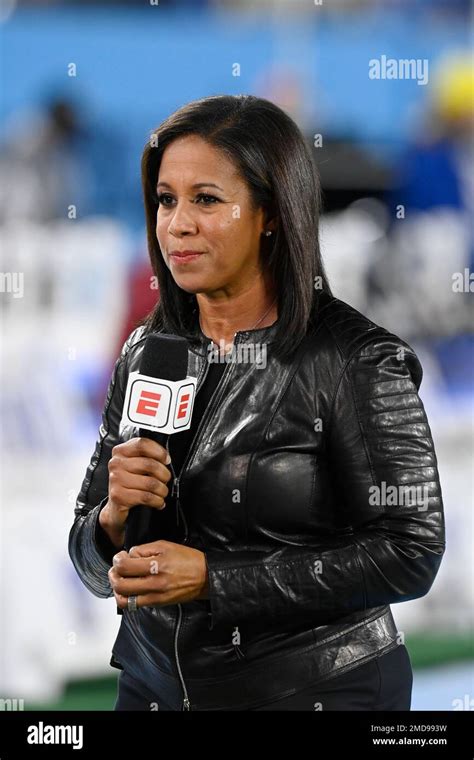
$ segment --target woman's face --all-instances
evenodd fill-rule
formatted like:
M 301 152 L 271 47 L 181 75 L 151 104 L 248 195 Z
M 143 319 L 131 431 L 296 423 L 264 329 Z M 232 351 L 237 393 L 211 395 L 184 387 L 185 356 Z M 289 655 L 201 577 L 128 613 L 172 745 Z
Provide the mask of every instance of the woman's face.
M 178 286 L 190 293 L 233 295 L 247 289 L 261 271 L 259 257 L 261 236 L 265 221 L 264 209 L 252 210 L 250 194 L 245 181 L 239 176 L 235 166 L 225 155 L 196 135 L 176 139 L 164 151 L 158 176 L 157 189 L 159 204 L 157 213 L 156 234 L 164 260 Z M 173 251 L 194 251 L 200 254 L 187 259 L 174 256 Z

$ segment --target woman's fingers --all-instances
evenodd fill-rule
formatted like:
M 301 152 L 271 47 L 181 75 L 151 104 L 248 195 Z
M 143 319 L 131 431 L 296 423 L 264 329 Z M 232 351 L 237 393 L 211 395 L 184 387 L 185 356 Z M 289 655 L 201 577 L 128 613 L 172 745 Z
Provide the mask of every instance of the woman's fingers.
M 118 576 L 127 577 L 135 577 L 151 575 L 156 575 L 158 571 L 160 558 L 159 556 L 153 556 L 138 558 L 131 558 L 126 551 L 121 551 L 114 556 L 112 569 L 115 570 Z
M 134 488 L 126 488 L 121 486 L 117 493 L 114 484 L 109 484 L 109 498 L 130 509 L 138 505 L 142 505 L 153 508 L 162 509 L 166 504 L 166 500 L 165 495 L 160 495 L 151 491 L 145 490 L 138 490 Z
M 112 448 L 112 458 L 122 456 L 127 458 L 140 457 L 144 457 L 159 461 L 165 464 L 169 464 L 171 458 L 167 449 L 153 440 L 145 437 L 134 437 L 125 442 L 118 444 Z
M 129 557 L 148 557 L 160 554 L 176 551 L 176 544 L 162 539 L 148 543 L 131 547 L 129 551 Z
M 169 468 L 159 461 L 148 457 L 133 457 L 127 458 L 123 457 L 122 462 L 125 469 L 129 472 L 141 475 L 148 475 L 153 477 L 163 483 L 168 483 L 172 476 Z
M 160 591 L 164 591 L 167 583 L 165 576 L 158 573 L 139 576 L 141 577 L 127 577 L 121 576 L 112 566 L 108 573 L 109 579 L 114 592 L 126 596 L 136 595 L 150 593 L 156 593 Z
M 168 485 L 152 476 L 132 473 L 126 470 L 123 470 L 119 473 L 110 472 L 109 477 L 109 488 L 118 485 L 122 488 L 147 492 L 148 491 L 158 496 L 165 498 L 169 492 Z
M 158 606 L 175 603 L 173 599 L 163 594 L 159 594 L 155 593 L 150 593 L 139 595 L 137 595 L 136 604 L 137 608 L 149 606 Z M 128 605 L 128 597 L 114 592 L 114 594 L 118 607 L 122 609 L 127 609 Z

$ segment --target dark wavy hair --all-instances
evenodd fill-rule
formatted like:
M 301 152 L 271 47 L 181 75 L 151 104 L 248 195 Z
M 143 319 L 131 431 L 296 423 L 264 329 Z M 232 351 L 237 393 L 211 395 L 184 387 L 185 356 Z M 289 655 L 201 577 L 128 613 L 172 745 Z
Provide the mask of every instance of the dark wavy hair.
M 158 205 L 156 187 L 160 164 L 165 148 L 178 138 L 187 135 L 197 135 L 227 155 L 246 182 L 255 208 L 263 207 L 270 218 L 277 217 L 277 229 L 271 237 L 262 237 L 261 252 L 263 267 L 268 267 L 276 285 L 278 304 L 278 325 L 274 338 L 276 355 L 289 359 L 313 320 L 317 297 L 322 290 L 331 293 L 321 258 L 319 242 L 319 222 L 321 199 L 319 179 L 310 149 L 296 123 L 280 108 L 268 100 L 251 95 L 219 95 L 196 100 L 181 107 L 162 122 L 152 133 L 143 151 L 141 167 L 149 255 L 154 273 L 158 281 L 160 297 L 155 307 L 141 322 L 151 329 L 191 337 L 197 326 L 198 308 L 195 294 L 189 294 L 177 285 L 163 259 L 156 235 L 156 217 Z

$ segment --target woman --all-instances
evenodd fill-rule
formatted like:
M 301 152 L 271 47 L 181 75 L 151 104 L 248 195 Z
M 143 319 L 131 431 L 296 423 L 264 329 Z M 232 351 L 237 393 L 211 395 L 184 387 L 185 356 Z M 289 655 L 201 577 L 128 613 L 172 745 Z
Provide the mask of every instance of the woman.
M 110 664 L 121 669 L 116 710 L 410 710 L 412 676 L 410 660 L 388 605 L 424 596 L 434 582 L 444 551 L 444 517 L 433 441 L 418 390 L 423 372 L 414 351 L 404 342 L 331 295 L 320 257 L 318 238 L 319 186 L 310 154 L 295 123 L 273 103 L 251 96 L 216 96 L 193 102 L 177 110 L 154 132 L 141 160 L 150 258 L 159 283 L 160 301 L 148 318 L 129 336 L 117 361 L 109 387 L 99 437 L 79 494 L 69 541 L 70 556 L 84 584 L 99 597 L 114 596 L 123 615 Z M 189 341 L 189 374 L 197 375 L 197 393 L 191 430 L 170 436 L 169 451 L 120 424 L 127 374 L 138 369 L 148 331 L 182 335 Z M 124 551 L 125 522 L 136 504 L 148 505 L 151 517 L 148 539 Z

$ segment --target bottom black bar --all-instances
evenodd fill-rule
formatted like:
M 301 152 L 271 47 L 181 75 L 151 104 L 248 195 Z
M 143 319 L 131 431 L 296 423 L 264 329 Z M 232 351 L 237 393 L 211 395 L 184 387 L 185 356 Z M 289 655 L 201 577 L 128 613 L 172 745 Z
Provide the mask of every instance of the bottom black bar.
M 289 741 L 291 754 L 311 752 L 314 757 L 327 757 L 328 750 L 368 754 L 372 757 L 409 757 L 432 758 L 448 757 L 458 760 L 472 760 L 474 753 L 472 712 L 425 711 L 389 713 L 371 712 L 283 712 L 207 711 L 198 715 L 192 712 L 157 712 L 47 712 L 0 712 L 0 760 L 16 760 L 23 755 L 41 757 L 95 757 L 103 750 L 117 753 L 117 757 L 134 757 L 152 752 L 155 758 L 169 751 L 170 741 L 180 754 L 188 747 L 195 752 L 198 747 L 217 751 L 242 749 L 248 754 L 251 745 L 253 752 L 267 755 L 270 748 L 283 754 Z

